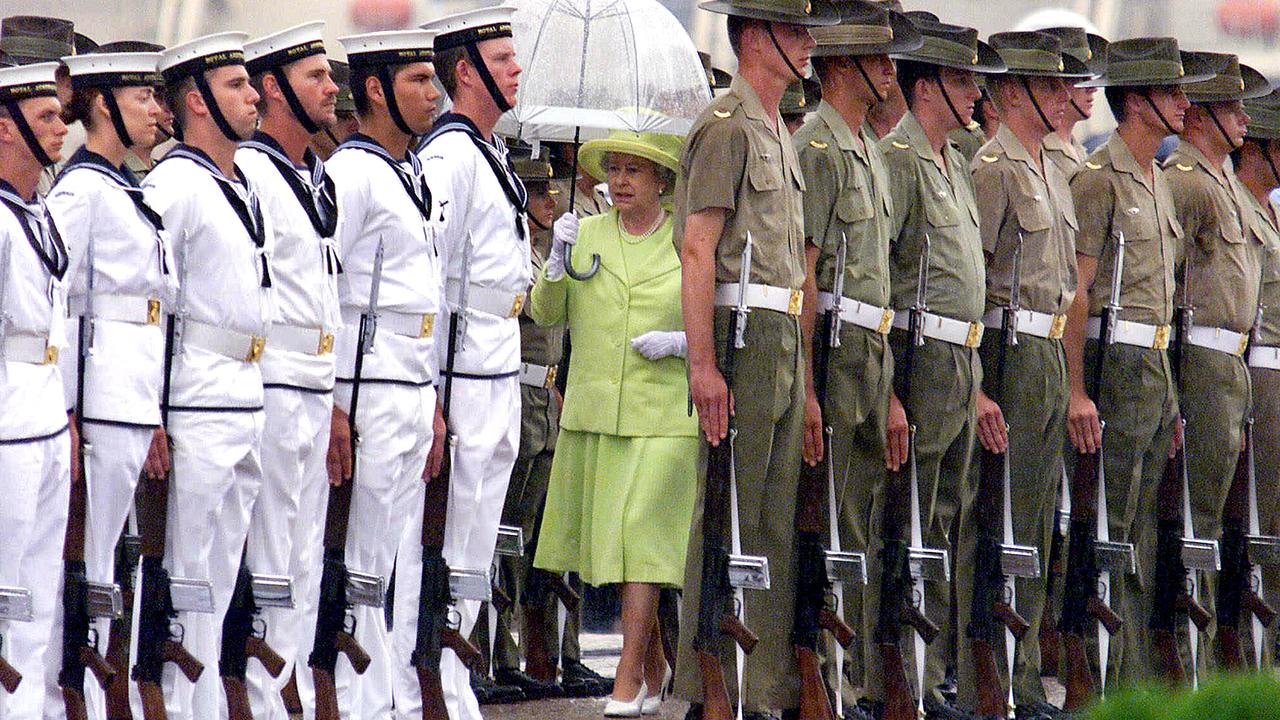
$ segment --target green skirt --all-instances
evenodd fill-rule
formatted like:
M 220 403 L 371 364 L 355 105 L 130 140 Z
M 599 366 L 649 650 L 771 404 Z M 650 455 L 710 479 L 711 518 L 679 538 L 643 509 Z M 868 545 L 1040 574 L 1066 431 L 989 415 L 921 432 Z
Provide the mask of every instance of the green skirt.
M 696 493 L 699 437 L 628 437 L 562 430 L 558 438 L 534 566 L 557 572 L 576 571 L 590 585 L 632 582 L 678 587 L 683 583 L 687 547 Z

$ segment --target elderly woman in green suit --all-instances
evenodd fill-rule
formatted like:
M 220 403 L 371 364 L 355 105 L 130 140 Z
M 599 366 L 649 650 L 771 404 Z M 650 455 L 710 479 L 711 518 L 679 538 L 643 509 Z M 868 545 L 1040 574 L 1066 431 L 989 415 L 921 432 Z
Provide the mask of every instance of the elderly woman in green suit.
M 696 420 L 687 412 L 686 346 L 682 322 L 680 261 L 673 247 L 671 214 L 660 201 L 673 187 L 682 142 L 678 137 L 651 133 L 613 132 L 608 138 L 584 143 L 578 156 L 583 170 L 608 183 L 613 208 L 583 221 L 568 213 L 555 223 L 551 253 L 531 293 L 531 316 L 540 324 L 567 322 L 573 346 L 558 440 L 535 565 L 552 571 L 577 571 L 588 584 L 621 584 L 623 647 L 612 697 L 605 710 L 605 716 L 630 717 L 657 712 L 667 671 L 655 618 L 660 588 L 680 586 L 695 496 L 699 445 Z M 600 272 L 580 282 L 566 275 L 564 256 L 568 245 L 582 258 L 600 256 Z

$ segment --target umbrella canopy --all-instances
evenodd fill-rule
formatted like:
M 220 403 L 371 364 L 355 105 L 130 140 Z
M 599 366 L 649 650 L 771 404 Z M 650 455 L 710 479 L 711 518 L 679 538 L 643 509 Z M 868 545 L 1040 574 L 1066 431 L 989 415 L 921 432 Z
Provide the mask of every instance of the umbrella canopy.
M 606 137 L 611 129 L 684 135 L 711 99 L 704 70 L 691 40 L 676 18 L 655 0 L 519 0 L 513 22 L 517 60 L 524 69 L 516 106 L 499 121 L 498 132 L 530 141 L 582 141 Z

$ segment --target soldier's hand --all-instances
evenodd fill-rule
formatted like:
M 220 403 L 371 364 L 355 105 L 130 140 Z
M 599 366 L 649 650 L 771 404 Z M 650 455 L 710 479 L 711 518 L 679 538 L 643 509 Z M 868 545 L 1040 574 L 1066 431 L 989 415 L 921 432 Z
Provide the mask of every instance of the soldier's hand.
M 328 454 L 326 460 L 326 464 L 330 485 L 336 488 L 351 477 L 352 471 L 351 437 L 347 414 L 335 406 L 332 412 L 331 419 L 331 430 Z
M 145 460 L 143 470 L 145 477 L 152 481 L 158 481 L 162 479 L 168 474 L 170 467 L 170 459 L 167 434 L 163 426 L 158 426 L 153 433 L 152 441 Z
M 1096 406 L 1092 400 L 1086 395 L 1073 392 L 1069 400 L 1068 417 L 1068 431 L 1070 440 L 1078 452 L 1089 454 L 1097 453 L 1101 446 L 1102 436 L 1102 431 Z
M 438 477 L 441 472 L 447 447 L 447 425 L 441 409 L 437 404 L 433 421 L 433 441 L 424 472 L 423 479 L 428 482 L 433 478 Z
M 909 449 L 909 426 L 903 405 L 895 394 L 891 394 L 887 424 L 885 459 L 887 469 L 895 472 L 908 461 Z
M 804 419 L 803 460 L 811 466 L 815 466 L 822 461 L 824 452 L 824 436 L 822 411 L 815 394 L 811 392 L 807 394 Z
M 690 370 L 690 391 L 698 413 L 700 426 L 709 443 L 716 447 L 728 434 L 728 417 L 733 411 L 731 395 L 723 376 L 715 365 L 710 363 L 704 366 L 693 365 Z
M 1008 447 L 1007 425 L 1000 408 L 996 403 L 980 390 L 977 397 L 978 437 L 984 448 L 991 453 L 998 454 L 1004 453 Z

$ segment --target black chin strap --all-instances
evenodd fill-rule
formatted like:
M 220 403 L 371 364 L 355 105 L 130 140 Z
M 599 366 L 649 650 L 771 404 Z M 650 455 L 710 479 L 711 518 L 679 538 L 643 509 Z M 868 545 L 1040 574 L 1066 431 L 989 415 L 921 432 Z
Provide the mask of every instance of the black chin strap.
M 220 107 L 207 80 L 204 72 L 199 72 L 194 75 L 194 81 L 206 104 L 215 123 L 226 138 L 233 142 L 238 143 L 245 139 L 239 136 L 230 125 Z M 175 121 L 175 130 L 178 125 Z
M 1202 107 L 1209 116 L 1229 147 L 1234 150 L 1239 147 L 1242 143 L 1238 144 L 1229 136 L 1216 113 L 1209 105 L 1203 105 Z
M 314 135 L 320 131 L 320 126 L 312 119 L 303 106 L 287 78 L 282 67 L 271 67 L 271 72 L 274 77 L 292 112 L 295 117 L 308 134 Z
M 513 108 L 507 101 L 499 89 L 480 52 L 476 42 L 468 42 L 465 46 L 471 63 L 475 68 L 482 81 L 500 113 L 507 112 Z
M 767 33 L 775 49 L 795 78 L 800 81 L 804 81 L 805 77 L 793 64 L 782 49 L 779 42 L 774 34 L 773 23 L 769 22 L 767 25 Z
M 101 93 L 115 131 L 125 148 L 132 148 L 136 143 L 132 138 L 125 123 L 113 88 L 109 87 L 102 87 Z
M 1081 121 L 1090 119 L 1088 115 L 1077 103 L 1073 97 L 1069 97 L 1069 101 L 1071 105 L 1077 113 Z
M 1056 129 L 1047 117 L 1032 90 L 1029 80 L 1026 76 L 1020 76 L 1019 79 L 1030 101 L 1047 130 L 1052 134 Z
M 395 93 L 392 66 L 386 65 L 380 65 L 377 69 L 377 77 L 382 86 L 387 107 L 392 120 L 401 131 L 411 136 L 416 134 L 412 128 L 408 125 L 400 111 Z
M 1145 99 L 1147 103 L 1155 113 L 1167 130 L 1169 135 L 1177 135 L 1178 133 L 1172 126 L 1168 120 L 1155 104 L 1148 92 L 1142 92 L 1141 96 Z
M 33 156 L 43 167 L 52 166 L 54 162 L 43 149 L 25 116 L 19 106 L 19 101 L 11 100 L 4 104 L 10 116 L 14 122 Z
M 882 95 L 870 78 L 861 62 L 861 57 L 853 56 L 853 61 L 864 81 L 873 94 L 877 103 L 884 102 L 886 97 Z
M 952 100 L 943 82 L 940 74 L 936 74 L 934 78 L 948 107 L 953 115 L 958 124 L 962 128 L 967 127 L 967 123 L 962 118 Z

